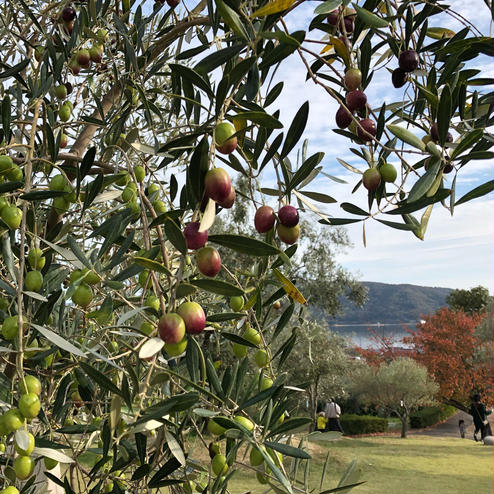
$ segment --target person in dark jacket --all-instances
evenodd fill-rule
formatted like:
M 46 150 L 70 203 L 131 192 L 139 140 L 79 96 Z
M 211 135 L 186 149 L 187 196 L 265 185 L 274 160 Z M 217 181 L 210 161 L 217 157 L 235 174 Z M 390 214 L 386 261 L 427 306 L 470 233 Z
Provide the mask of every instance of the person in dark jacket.
M 475 441 L 479 441 L 477 435 L 480 430 L 482 441 L 487 434 L 487 415 L 491 414 L 491 410 L 487 411 L 484 404 L 481 402 L 481 398 L 480 394 L 475 394 L 473 397 L 473 401 L 471 405 L 469 410 L 469 414 L 472 415 L 475 428 L 474 437 Z

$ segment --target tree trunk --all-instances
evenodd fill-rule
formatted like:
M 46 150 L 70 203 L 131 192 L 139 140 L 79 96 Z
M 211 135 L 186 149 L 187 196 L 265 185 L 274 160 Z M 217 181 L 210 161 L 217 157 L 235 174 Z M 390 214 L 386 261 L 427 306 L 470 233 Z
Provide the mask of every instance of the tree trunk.
M 310 415 L 312 418 L 312 425 L 311 430 L 316 430 L 317 416 L 317 411 L 318 385 L 319 377 L 315 378 L 315 379 L 313 384 L 309 386 L 309 399 Z
M 408 423 L 408 414 L 404 414 L 402 417 L 400 414 L 400 419 L 402 424 L 401 433 L 401 438 L 405 438 L 407 437 Z

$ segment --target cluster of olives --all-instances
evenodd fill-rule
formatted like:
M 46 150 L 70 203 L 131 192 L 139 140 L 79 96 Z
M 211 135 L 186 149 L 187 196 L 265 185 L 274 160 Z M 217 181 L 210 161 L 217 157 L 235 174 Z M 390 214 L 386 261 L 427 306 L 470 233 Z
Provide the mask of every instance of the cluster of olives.
M 11 204 L 7 198 L 2 196 L 0 199 L 0 217 L 4 223 L 8 226 L 8 228 L 13 230 L 19 228 L 22 220 L 22 211 L 15 204 Z M 5 181 L 23 181 L 23 172 L 21 168 L 13 162 L 12 158 L 6 155 L 2 155 L 0 158 L 0 182 Z
M 405 85 L 408 79 L 409 73 L 417 69 L 420 61 L 417 52 L 413 50 L 406 50 L 401 53 L 399 57 L 399 67 L 395 69 L 392 73 L 392 83 L 395 88 L 400 88 Z
M 41 393 L 41 382 L 34 376 L 26 374 L 19 384 L 20 395 L 16 408 L 12 408 L 0 416 L 0 437 L 6 438 L 7 442 L 12 441 L 15 451 L 17 455 L 12 465 L 17 479 L 22 480 L 28 479 L 33 473 L 35 464 L 34 460 L 31 456 L 35 446 L 35 437 L 29 432 L 23 430 L 24 434 L 16 434 L 13 438 L 13 434 L 26 424 L 37 417 L 40 411 L 41 407 L 39 396 Z M 13 493 L 18 492 L 15 487 L 9 486 L 1 492 Z M 0 450 L 5 451 L 6 446 L 3 441 L 0 445 Z M 48 461 L 48 464 L 52 469 L 54 465 Z
M 342 37 L 340 38 L 343 42 L 347 43 L 348 37 L 343 36 L 343 32 L 349 35 L 353 33 L 356 13 L 354 9 L 347 7 L 341 7 L 337 9 L 330 12 L 327 18 L 329 24 L 335 28 L 336 34 L 342 33 Z
M 345 100 L 345 105 L 341 105 L 336 114 L 336 124 L 340 129 L 344 129 L 353 125 L 354 120 L 353 115 L 355 113 L 365 117 L 367 112 L 367 98 L 364 92 L 359 89 L 362 82 L 362 75 L 360 70 L 356 68 L 351 68 L 346 71 L 344 78 L 344 82 L 345 86 L 348 91 Z M 371 118 L 361 118 L 355 126 L 356 134 L 361 141 L 368 142 L 372 140 L 375 136 L 377 131 L 376 124 Z
M 115 183 L 119 186 L 124 187 L 122 192 L 121 199 L 134 214 L 140 214 L 140 207 L 137 201 L 138 193 L 137 183 L 143 183 L 146 177 L 146 169 L 141 165 L 137 165 L 133 167 L 133 173 L 135 178 L 135 182 L 131 180 L 131 175 L 127 172 Z M 159 199 L 158 196 L 160 189 L 157 183 L 150 183 L 145 189 L 145 193 L 153 208 L 155 213 L 158 215 L 165 213 L 167 209 L 165 202 Z
M 273 228 L 277 220 L 276 232 L 281 241 L 290 245 L 296 243 L 298 240 L 300 235 L 299 214 L 296 208 L 290 205 L 283 206 L 276 215 L 274 211 L 270 206 L 264 205 L 257 209 L 254 218 L 254 225 L 256 230 L 260 233 L 267 233 Z

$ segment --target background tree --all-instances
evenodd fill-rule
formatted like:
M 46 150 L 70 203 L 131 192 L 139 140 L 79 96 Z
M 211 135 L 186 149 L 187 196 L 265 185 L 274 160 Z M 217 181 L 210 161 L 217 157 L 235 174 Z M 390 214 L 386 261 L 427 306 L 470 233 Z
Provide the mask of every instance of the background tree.
M 343 338 L 331 332 L 327 326 L 318 322 L 305 320 L 297 329 L 297 344 L 286 363 L 286 367 L 291 382 L 297 385 L 303 385 L 307 394 L 303 398 L 308 400 L 310 415 L 315 422 L 318 409 L 318 403 L 322 401 L 328 401 L 330 397 L 337 397 L 345 395 L 344 382 L 351 361 L 346 351 L 346 343 Z
M 439 387 L 428 375 L 427 368 L 408 358 L 400 357 L 388 363 L 382 363 L 378 368 L 364 364 L 356 366 L 351 376 L 351 383 L 350 392 L 358 397 L 364 404 L 377 406 L 397 415 L 402 423 L 401 434 L 402 439 L 406 437 L 410 413 L 420 407 L 433 403 Z
M 357 354 L 365 359 L 367 363 L 376 367 L 379 367 L 381 363 L 388 363 L 399 357 L 406 357 L 409 353 L 408 349 L 402 347 L 399 339 L 393 336 L 387 336 L 370 329 L 369 331 L 371 343 L 368 347 L 364 348 L 357 346 L 354 349 Z
M 461 310 L 470 315 L 476 313 L 480 313 L 484 311 L 489 303 L 492 299 L 487 288 L 480 286 L 478 286 L 468 290 L 464 289 L 458 289 L 452 290 L 446 299 L 446 302 L 452 310 Z
M 412 346 L 414 359 L 426 367 L 431 375 L 440 387 L 440 396 L 442 400 L 464 410 L 473 392 L 478 391 L 482 392 L 489 403 L 492 403 L 492 387 L 494 376 L 491 369 L 475 360 L 476 352 L 481 350 L 483 343 L 475 334 L 475 329 L 484 317 L 477 314 L 467 315 L 462 310 L 454 311 L 447 308 L 443 308 L 435 314 L 424 317 L 425 322 L 417 324 L 417 330 L 412 332 L 409 337 L 404 338 L 404 342 Z

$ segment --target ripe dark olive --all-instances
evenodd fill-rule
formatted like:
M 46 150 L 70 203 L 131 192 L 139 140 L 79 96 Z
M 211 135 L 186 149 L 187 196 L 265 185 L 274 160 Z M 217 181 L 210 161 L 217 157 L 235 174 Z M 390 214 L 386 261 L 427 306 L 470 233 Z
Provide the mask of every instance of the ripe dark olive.
M 274 211 L 271 207 L 265 205 L 258 208 L 255 214 L 254 220 L 254 224 L 256 229 L 259 233 L 265 233 L 269 231 L 274 226 L 276 219 Z
M 286 227 L 292 227 L 296 226 L 299 222 L 299 214 L 296 208 L 290 205 L 282 207 L 278 212 L 278 217 L 281 224 Z
M 354 21 L 353 17 L 348 16 L 344 18 L 344 24 L 346 33 L 349 34 L 353 33 L 354 29 Z
M 439 142 L 438 128 L 437 123 L 434 123 L 431 127 L 430 134 L 431 138 L 435 143 Z M 453 142 L 453 138 L 452 134 L 448 131 L 446 138 L 446 142 L 449 143 Z
M 443 169 L 443 173 L 446 174 L 447 174 L 454 170 L 452 169 L 454 168 L 452 164 L 450 163 L 449 163 L 445 165 Z
M 65 7 L 62 11 L 62 12 L 61 16 L 64 22 L 70 22 L 74 20 L 76 16 L 76 12 L 73 7 L 68 6 L 70 7 Z
M 357 134 L 360 139 L 367 142 L 371 140 L 371 138 L 375 137 L 376 133 L 376 125 L 374 121 L 370 119 L 366 118 L 366 119 L 361 119 L 357 128 Z
M 434 142 L 438 142 L 439 140 L 437 123 L 435 123 L 431 126 L 430 133 L 431 138 Z
M 330 12 L 327 18 L 328 21 L 330 25 L 336 26 L 338 21 L 339 14 L 338 10 L 333 10 L 335 11 Z
M 406 83 L 408 78 L 408 74 L 400 68 L 396 68 L 392 73 L 392 83 L 395 88 L 399 88 L 403 87 Z
M 180 0 L 166 0 L 166 2 L 170 8 L 175 8 L 180 2 Z
M 341 107 L 337 110 L 335 118 L 337 126 L 341 129 L 345 129 L 346 128 L 351 124 L 352 120 L 352 116 L 350 112 L 343 106 L 339 106 Z
M 346 97 L 346 101 L 348 109 L 353 112 L 361 108 L 365 107 L 367 100 L 366 95 L 362 91 L 358 90 L 354 90 L 347 93 Z
M 412 72 L 418 68 L 419 62 L 419 57 L 417 52 L 413 50 L 408 50 L 401 53 L 399 57 L 399 66 L 403 71 L 408 72 Z

